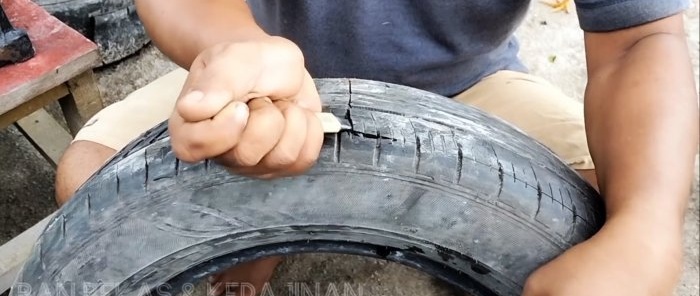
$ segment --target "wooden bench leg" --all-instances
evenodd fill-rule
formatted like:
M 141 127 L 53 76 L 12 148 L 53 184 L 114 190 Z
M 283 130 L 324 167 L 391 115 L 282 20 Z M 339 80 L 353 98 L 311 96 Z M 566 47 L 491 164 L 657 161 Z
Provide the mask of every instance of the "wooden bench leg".
M 0 129 L 13 124 L 50 164 L 55 167 L 59 159 L 72 140 L 72 136 L 48 113 L 43 109 L 46 105 L 70 94 L 67 85 L 62 84 L 28 101 L 4 114 L 0 115 Z
M 95 80 L 92 70 L 88 70 L 82 74 L 72 79 L 67 82 L 70 94 L 59 100 L 60 105 L 67 123 L 70 131 L 74 137 L 87 120 L 103 108 L 103 104 L 100 93 Z
M 71 135 L 47 112 L 42 107 L 33 113 L 17 121 L 15 125 L 17 128 L 25 137 L 40 153 L 55 169 L 60 158 L 72 141 Z

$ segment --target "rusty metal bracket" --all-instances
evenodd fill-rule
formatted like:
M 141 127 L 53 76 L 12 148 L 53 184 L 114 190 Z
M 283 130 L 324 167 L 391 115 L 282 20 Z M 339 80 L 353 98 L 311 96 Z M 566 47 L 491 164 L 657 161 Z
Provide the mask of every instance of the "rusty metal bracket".
M 34 56 L 35 52 L 32 44 L 25 30 L 18 29 L 13 27 L 9 19 L 0 4 L 0 66 L 22 62 L 27 60 Z

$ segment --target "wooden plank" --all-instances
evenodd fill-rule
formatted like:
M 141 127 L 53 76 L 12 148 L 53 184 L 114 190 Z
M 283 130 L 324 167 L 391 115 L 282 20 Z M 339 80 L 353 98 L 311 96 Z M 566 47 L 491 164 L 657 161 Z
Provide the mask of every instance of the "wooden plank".
M 36 224 L 0 247 L 0 293 L 9 289 L 16 278 L 22 266 L 30 255 L 33 247 L 38 238 L 46 226 L 56 214 L 54 213 Z
M 96 45 L 76 31 L 61 22 L 49 14 L 43 9 L 29 0 L 0 0 L 3 7 L 8 16 L 15 26 L 26 30 L 35 47 L 36 56 L 25 62 L 0 68 L 0 114 L 7 112 L 43 93 L 99 64 L 100 60 Z
M 84 125 L 86 121 L 103 108 L 103 104 L 100 93 L 95 80 L 92 70 L 88 70 L 79 76 L 68 81 L 70 95 L 65 97 L 60 100 L 62 110 L 70 131 L 72 135 L 76 135 L 80 128 Z
M 69 91 L 67 85 L 61 84 L 29 101 L 22 104 L 11 110 L 10 111 L 0 115 L 0 129 L 4 128 L 24 117 L 32 113 L 65 96 L 69 95 Z
M 72 141 L 72 136 L 47 112 L 43 109 L 40 109 L 35 112 L 17 121 L 17 127 L 20 131 L 44 157 L 55 168 L 59 160 Z

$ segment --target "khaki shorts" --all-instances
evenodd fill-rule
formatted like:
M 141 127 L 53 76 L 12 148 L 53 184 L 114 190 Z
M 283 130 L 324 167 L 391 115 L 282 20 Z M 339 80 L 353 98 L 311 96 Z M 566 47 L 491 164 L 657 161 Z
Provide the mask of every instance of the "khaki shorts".
M 593 169 L 593 163 L 588 150 L 585 133 L 582 103 L 568 97 L 555 87 L 543 79 L 528 74 L 511 71 L 500 71 L 483 79 L 473 87 L 454 97 L 457 101 L 474 106 L 513 124 L 551 149 L 572 167 L 581 170 Z M 187 76 L 187 71 L 178 69 L 156 80 L 131 94 L 123 100 L 106 107 L 89 120 L 76 136 L 74 141 L 82 140 L 95 142 L 114 149 L 119 150 L 148 129 L 169 118 L 182 86 Z

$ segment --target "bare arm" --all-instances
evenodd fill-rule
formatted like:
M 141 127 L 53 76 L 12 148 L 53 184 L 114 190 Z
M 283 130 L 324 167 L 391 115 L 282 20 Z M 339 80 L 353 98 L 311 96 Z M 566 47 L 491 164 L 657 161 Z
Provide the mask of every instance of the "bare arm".
M 694 159 L 698 145 L 698 105 L 681 14 L 644 25 L 611 33 L 586 33 L 585 37 L 589 78 L 585 99 L 586 123 L 590 149 L 595 161 L 599 184 L 607 206 L 609 217 L 613 218 L 619 213 L 639 213 L 645 219 L 652 219 L 661 227 L 680 237 L 684 213 L 692 180 Z
M 149 35 L 158 48 L 176 63 L 187 70 L 200 52 L 216 44 L 226 41 L 243 41 L 267 35 L 255 22 L 248 6 L 243 0 L 214 0 L 202 1 L 180 0 L 136 0 L 137 11 Z
M 698 106 L 681 15 L 677 15 L 637 27 L 605 33 L 585 33 L 588 70 L 588 82 L 585 98 L 585 116 L 589 147 L 595 163 L 599 187 L 605 201 L 608 217 L 602 229 L 591 238 L 573 247 L 532 274 L 526 283 L 524 296 L 560 295 L 582 296 L 593 295 L 671 295 L 680 274 L 682 253 L 682 227 L 692 179 L 694 159 L 698 145 Z

